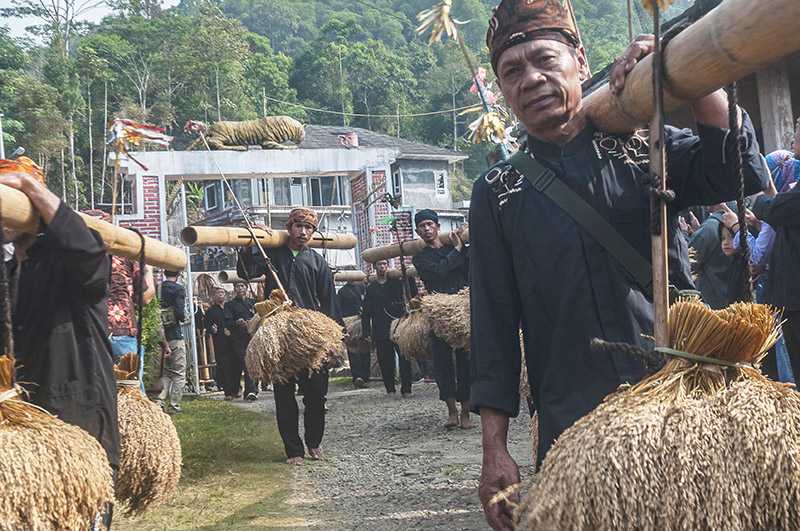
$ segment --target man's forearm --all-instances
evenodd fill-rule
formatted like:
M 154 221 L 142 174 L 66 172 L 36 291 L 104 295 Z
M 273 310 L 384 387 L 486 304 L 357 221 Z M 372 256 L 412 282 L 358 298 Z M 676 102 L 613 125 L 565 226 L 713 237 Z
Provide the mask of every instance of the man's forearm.
M 728 97 L 724 90 L 720 89 L 708 95 L 693 102 L 692 107 L 696 122 L 705 125 L 722 129 L 729 129 L 728 106 Z M 741 111 L 739 111 L 739 120 L 741 123 Z
M 495 451 L 507 451 L 507 443 L 509 420 L 509 416 L 501 411 L 490 408 L 481 408 L 480 412 L 482 428 L 483 449 L 485 453 Z

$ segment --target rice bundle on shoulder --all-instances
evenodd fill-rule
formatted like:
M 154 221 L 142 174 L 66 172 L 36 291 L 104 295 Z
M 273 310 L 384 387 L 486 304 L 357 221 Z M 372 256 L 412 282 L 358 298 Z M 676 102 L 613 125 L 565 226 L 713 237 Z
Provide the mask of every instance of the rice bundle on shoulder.
M 696 300 L 680 300 L 670 309 L 669 322 L 672 349 L 714 359 L 696 362 L 679 357 L 671 358 L 661 370 L 634 386 L 621 389 L 563 433 L 550 450 L 517 512 L 518 520 L 537 530 L 727 529 L 732 530 L 800 529 L 800 395 L 785 385 L 766 379 L 756 367 L 779 336 L 780 314 L 768 306 L 742 303 L 715 312 Z
M 125 506 L 128 513 L 139 513 L 166 500 L 175 492 L 181 476 L 182 453 L 179 437 L 171 418 L 141 393 L 139 381 L 134 379 L 138 372 L 138 357 L 134 352 L 124 355 L 115 370 L 118 380 L 118 418 L 120 437 L 120 463 L 114 490 L 116 499 Z
M 469 351 L 471 334 L 470 307 L 470 296 L 469 288 L 466 288 L 453 295 L 435 293 L 427 295 L 421 298 L 420 303 L 424 314 L 430 321 L 433 333 L 453 348 Z
M 2 489 L 0 500 L 0 530 L 78 530 L 89 529 L 97 516 L 105 510 L 106 504 L 113 500 L 112 473 L 105 451 L 96 439 L 80 428 L 62 421 L 34 405 L 24 402 L 13 384 L 13 358 L 0 355 L 0 482 Z
M 256 309 L 262 320 L 257 330 L 251 339 L 246 352 L 246 367 L 251 377 L 261 379 L 266 382 L 284 383 L 290 381 L 296 374 L 306 371 L 310 373 L 319 369 L 327 362 L 339 362 L 344 356 L 342 327 L 328 316 L 316 311 L 294 307 L 287 301 L 279 290 L 274 290 L 267 301 L 256 304 Z
M 408 314 L 398 319 L 393 320 L 390 326 L 390 335 L 392 340 L 398 347 L 401 355 L 408 359 L 421 360 L 431 359 L 432 353 L 432 336 L 433 332 L 429 320 L 421 308 L 421 303 L 419 297 L 409 301 L 409 310 Z
M 347 335 L 344 341 L 348 351 L 359 353 L 369 353 L 372 349 L 372 343 L 363 337 L 362 322 L 360 316 L 351 316 L 344 319 Z

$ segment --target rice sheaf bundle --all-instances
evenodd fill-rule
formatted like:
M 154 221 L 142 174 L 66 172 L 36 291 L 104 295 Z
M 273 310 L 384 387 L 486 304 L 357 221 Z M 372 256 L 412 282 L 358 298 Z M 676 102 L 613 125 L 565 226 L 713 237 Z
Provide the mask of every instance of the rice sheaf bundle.
M 344 351 L 342 327 L 332 319 L 317 311 L 302 309 L 287 304 L 280 291 L 274 290 L 267 301 L 257 304 L 256 308 L 263 320 L 260 326 L 251 339 L 246 352 L 246 366 L 249 373 L 253 378 L 260 378 L 267 382 L 286 383 L 299 373 L 319 370 L 325 362 L 337 362 L 344 357 Z
M 420 303 L 424 314 L 430 320 L 433 333 L 453 348 L 469 351 L 471 334 L 470 313 L 470 302 L 469 289 L 465 288 L 456 294 L 430 294 L 421 298 Z
M 113 500 L 112 473 L 105 451 L 95 438 L 76 426 L 64 422 L 37 407 L 22 400 L 13 385 L 13 358 L 0 355 L 0 484 L 2 488 L 0 499 L 0 530 L 81 530 L 90 528 L 96 517 L 104 511 L 107 503 Z
M 349 351 L 357 353 L 369 353 L 372 349 L 372 345 L 371 341 L 367 340 L 363 337 L 362 322 L 360 316 L 352 316 L 344 318 L 347 335 L 344 342 L 347 349 Z
M 659 371 L 632 387 L 622 388 L 563 433 L 550 450 L 516 515 L 532 529 L 624 530 L 643 529 L 800 529 L 800 394 L 763 376 L 756 367 L 779 335 L 780 314 L 766 305 L 740 303 L 719 311 L 711 310 L 697 300 L 682 300 L 670 307 L 669 322 L 672 349 L 730 363 L 726 365 L 674 357 Z
M 175 427 L 170 417 L 140 392 L 139 382 L 130 378 L 138 373 L 138 357 L 133 353 L 124 355 L 115 371 L 118 378 L 118 420 L 120 436 L 120 463 L 115 484 L 115 498 L 124 504 L 128 513 L 141 513 L 150 507 L 166 500 L 175 492 L 181 476 L 182 455 L 180 441 Z
M 390 326 L 391 339 L 399 348 L 401 355 L 408 359 L 423 360 L 431 359 L 432 353 L 432 331 L 430 321 L 421 309 L 419 299 L 415 298 L 409 302 L 409 313 L 401 318 L 393 320 Z

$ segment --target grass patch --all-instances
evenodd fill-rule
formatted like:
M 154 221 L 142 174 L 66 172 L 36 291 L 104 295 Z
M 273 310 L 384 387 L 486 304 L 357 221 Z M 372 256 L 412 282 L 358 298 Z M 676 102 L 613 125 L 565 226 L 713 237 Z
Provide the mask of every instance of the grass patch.
M 287 469 L 283 447 L 274 420 L 258 413 L 243 410 L 229 403 L 207 399 L 185 400 L 183 406 L 184 412 L 173 417 L 181 441 L 183 456 L 182 478 L 176 496 L 169 502 L 153 509 L 139 517 L 115 516 L 113 528 L 122 531 L 174 530 L 200 529 L 205 530 L 242 529 L 289 529 L 302 524 L 302 519 L 297 517 L 289 503 L 293 474 Z

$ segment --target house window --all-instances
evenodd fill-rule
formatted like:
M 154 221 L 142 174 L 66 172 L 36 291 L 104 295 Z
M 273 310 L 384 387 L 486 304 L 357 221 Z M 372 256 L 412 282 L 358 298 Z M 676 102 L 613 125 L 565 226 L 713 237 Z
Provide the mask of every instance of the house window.
M 124 175 L 122 178 L 121 194 L 119 200 L 119 215 L 129 215 L 137 213 L 137 181 L 136 176 Z
M 446 173 L 443 171 L 435 171 L 434 174 L 435 183 L 436 195 L 447 195 L 447 184 Z
M 204 200 L 205 210 L 208 211 L 218 208 L 218 203 L 220 184 L 219 182 L 213 182 L 210 184 L 205 185 L 204 192 Z
M 321 177 L 313 177 L 309 178 L 309 186 L 312 206 L 321 206 L 344 205 L 349 204 L 349 179 L 345 176 L 325 176 Z
M 291 191 L 290 179 L 286 178 L 273 178 L 274 192 L 274 205 L 287 206 L 291 204 Z
M 292 178 L 291 180 L 290 193 L 291 205 L 298 206 L 305 205 L 306 203 L 304 200 L 304 184 L 302 178 Z
M 399 169 L 392 173 L 392 194 L 396 197 L 402 197 L 402 174 Z

